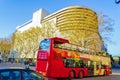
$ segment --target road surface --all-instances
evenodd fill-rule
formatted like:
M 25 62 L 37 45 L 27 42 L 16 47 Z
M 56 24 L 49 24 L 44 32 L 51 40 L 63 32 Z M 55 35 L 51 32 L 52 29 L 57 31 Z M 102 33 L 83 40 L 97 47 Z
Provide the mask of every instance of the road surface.
M 87 77 L 80 79 L 83 80 L 120 80 L 120 69 L 113 69 L 112 72 L 112 74 L 108 76 L 104 76 L 92 77 Z M 12 63 L 14 64 L 10 63 L 0 63 L 0 69 L 2 67 L 3 68 L 7 67 L 8 68 L 12 67 L 19 68 L 25 68 L 25 65 L 20 63 Z M 35 67 L 34 66 L 30 66 L 30 69 L 35 70 Z M 74 80 L 81 80 L 79 79 L 71 79 Z

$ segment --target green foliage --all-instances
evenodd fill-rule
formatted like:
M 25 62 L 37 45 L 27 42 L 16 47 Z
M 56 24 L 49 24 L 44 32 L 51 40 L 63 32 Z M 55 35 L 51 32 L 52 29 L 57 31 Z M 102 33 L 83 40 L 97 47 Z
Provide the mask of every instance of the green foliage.
M 44 39 L 45 38 L 55 37 L 55 31 L 58 29 L 54 28 L 55 26 L 56 25 L 51 22 L 45 22 L 47 23 L 43 23 L 42 26 L 43 27 L 33 27 L 23 32 L 18 32 L 20 31 L 15 32 L 12 37 L 13 43 L 13 49 L 16 50 L 19 56 L 20 59 L 20 57 L 25 58 L 35 58 L 37 51 L 39 47 L 39 44 L 40 40 Z
M 98 14 L 98 19 L 99 25 L 98 29 L 99 27 L 99 32 L 102 37 L 102 39 L 103 39 L 105 43 L 113 41 L 111 39 L 112 33 L 114 30 L 113 28 L 114 24 L 114 20 L 110 18 L 110 17 L 106 15 L 101 12 L 101 13 Z
M 22 32 L 18 32 L 14 33 L 13 39 L 14 41 L 14 49 L 18 52 L 19 56 L 20 54 L 21 56 L 27 58 L 25 57 L 30 57 L 30 56 L 34 57 L 36 52 L 38 49 L 39 45 L 39 41 L 42 37 L 41 36 L 41 28 L 39 27 L 34 27 L 26 31 Z
M 2 52 L 2 57 L 4 61 L 6 61 L 8 57 L 9 53 L 11 49 L 12 42 L 10 38 L 4 38 L 0 40 L 0 52 Z
M 42 29 L 41 27 L 42 33 L 41 34 L 43 38 L 45 38 L 56 37 L 57 35 L 56 34 L 58 33 L 56 33 L 58 30 L 54 22 L 55 21 L 49 21 L 42 23 Z
M 10 51 L 11 47 L 11 43 L 12 45 L 11 40 L 12 39 L 5 38 L 3 39 L 1 39 L 0 42 L 0 50 L 1 52 L 6 54 Z

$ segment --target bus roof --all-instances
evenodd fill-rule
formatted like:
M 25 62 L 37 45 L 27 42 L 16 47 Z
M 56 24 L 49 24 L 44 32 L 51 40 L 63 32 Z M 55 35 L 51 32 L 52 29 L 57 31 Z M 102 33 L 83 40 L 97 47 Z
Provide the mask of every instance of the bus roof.
M 68 43 L 70 42 L 66 39 L 56 37 L 52 38 L 50 38 L 54 40 L 56 44 L 67 43 Z

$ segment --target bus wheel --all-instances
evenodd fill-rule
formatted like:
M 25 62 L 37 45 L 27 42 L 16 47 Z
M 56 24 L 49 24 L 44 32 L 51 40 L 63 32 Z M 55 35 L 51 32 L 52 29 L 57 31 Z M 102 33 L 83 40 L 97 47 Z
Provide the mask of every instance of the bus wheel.
M 71 70 L 68 75 L 69 80 L 70 79 L 75 78 L 75 71 Z
M 78 76 L 79 78 L 83 78 L 84 76 L 84 72 L 83 71 L 79 71 Z

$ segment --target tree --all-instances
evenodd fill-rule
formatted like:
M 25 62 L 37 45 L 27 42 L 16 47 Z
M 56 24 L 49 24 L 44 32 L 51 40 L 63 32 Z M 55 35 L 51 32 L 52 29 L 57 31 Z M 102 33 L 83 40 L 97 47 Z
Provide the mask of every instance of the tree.
M 27 31 L 26 30 L 24 35 L 27 37 L 26 42 L 27 46 L 24 47 L 29 51 L 26 52 L 26 56 L 32 55 L 30 56 L 33 57 L 33 55 L 35 59 L 35 54 L 38 49 L 39 45 L 39 42 L 42 38 L 41 34 L 42 32 L 40 27 L 34 27 L 36 28 L 32 28 Z
M 99 32 L 104 42 L 104 44 L 107 44 L 108 42 L 112 42 L 111 39 L 112 32 L 114 31 L 113 27 L 114 23 L 114 20 L 113 20 L 106 15 L 101 12 L 101 13 L 98 14 L 99 30 Z
M 120 56 L 119 59 L 118 63 L 120 66 Z
M 55 24 L 54 20 L 52 20 L 42 23 L 42 27 L 41 30 L 42 28 L 42 33 L 41 34 L 43 38 L 47 38 L 54 37 L 58 36 L 59 32 L 58 28 L 56 26 L 56 22 Z
M 23 50 L 23 37 L 22 39 L 23 35 L 21 32 L 17 31 L 18 32 L 13 33 L 12 38 L 12 50 L 13 50 L 17 51 L 18 57 L 19 59 L 20 57 L 20 56 Z
M 42 27 L 37 27 L 39 26 L 33 27 L 23 32 L 18 31 L 14 33 L 12 37 L 13 43 L 13 45 L 12 45 L 14 49 L 18 52 L 19 58 L 22 57 L 26 58 L 31 57 L 35 58 L 36 53 L 38 49 L 40 40 L 45 39 L 43 38 L 48 38 L 58 36 L 55 34 L 57 34 L 56 32 L 58 31 L 56 27 L 55 28 L 55 24 L 53 20 L 49 21 L 42 23 Z
M 25 57 L 26 58 L 30 57 L 30 56 L 34 58 L 35 56 L 35 54 L 39 46 L 39 40 L 42 38 L 41 33 L 41 28 L 39 27 L 34 27 L 30 29 L 23 32 L 18 32 L 20 31 L 16 32 L 15 33 L 13 36 L 13 40 L 15 41 L 14 44 L 14 49 L 18 52 L 19 58 L 21 57 Z
M 68 28 L 68 30 L 60 32 L 62 37 L 67 39 L 71 42 L 70 43 L 76 44 L 84 48 L 91 49 L 92 51 L 96 51 L 97 52 L 101 50 L 101 48 L 102 44 L 101 46 L 102 43 L 100 35 L 97 33 L 93 33 L 93 32 L 88 30 L 88 31 L 81 29 L 73 30 L 69 30 Z
M 0 50 L 3 54 L 5 59 L 6 58 L 7 58 L 9 53 L 11 49 L 11 45 L 12 43 L 11 38 L 4 38 L 0 40 Z
M 112 55 L 110 55 L 111 63 L 112 66 L 114 62 L 113 56 L 112 58 Z

